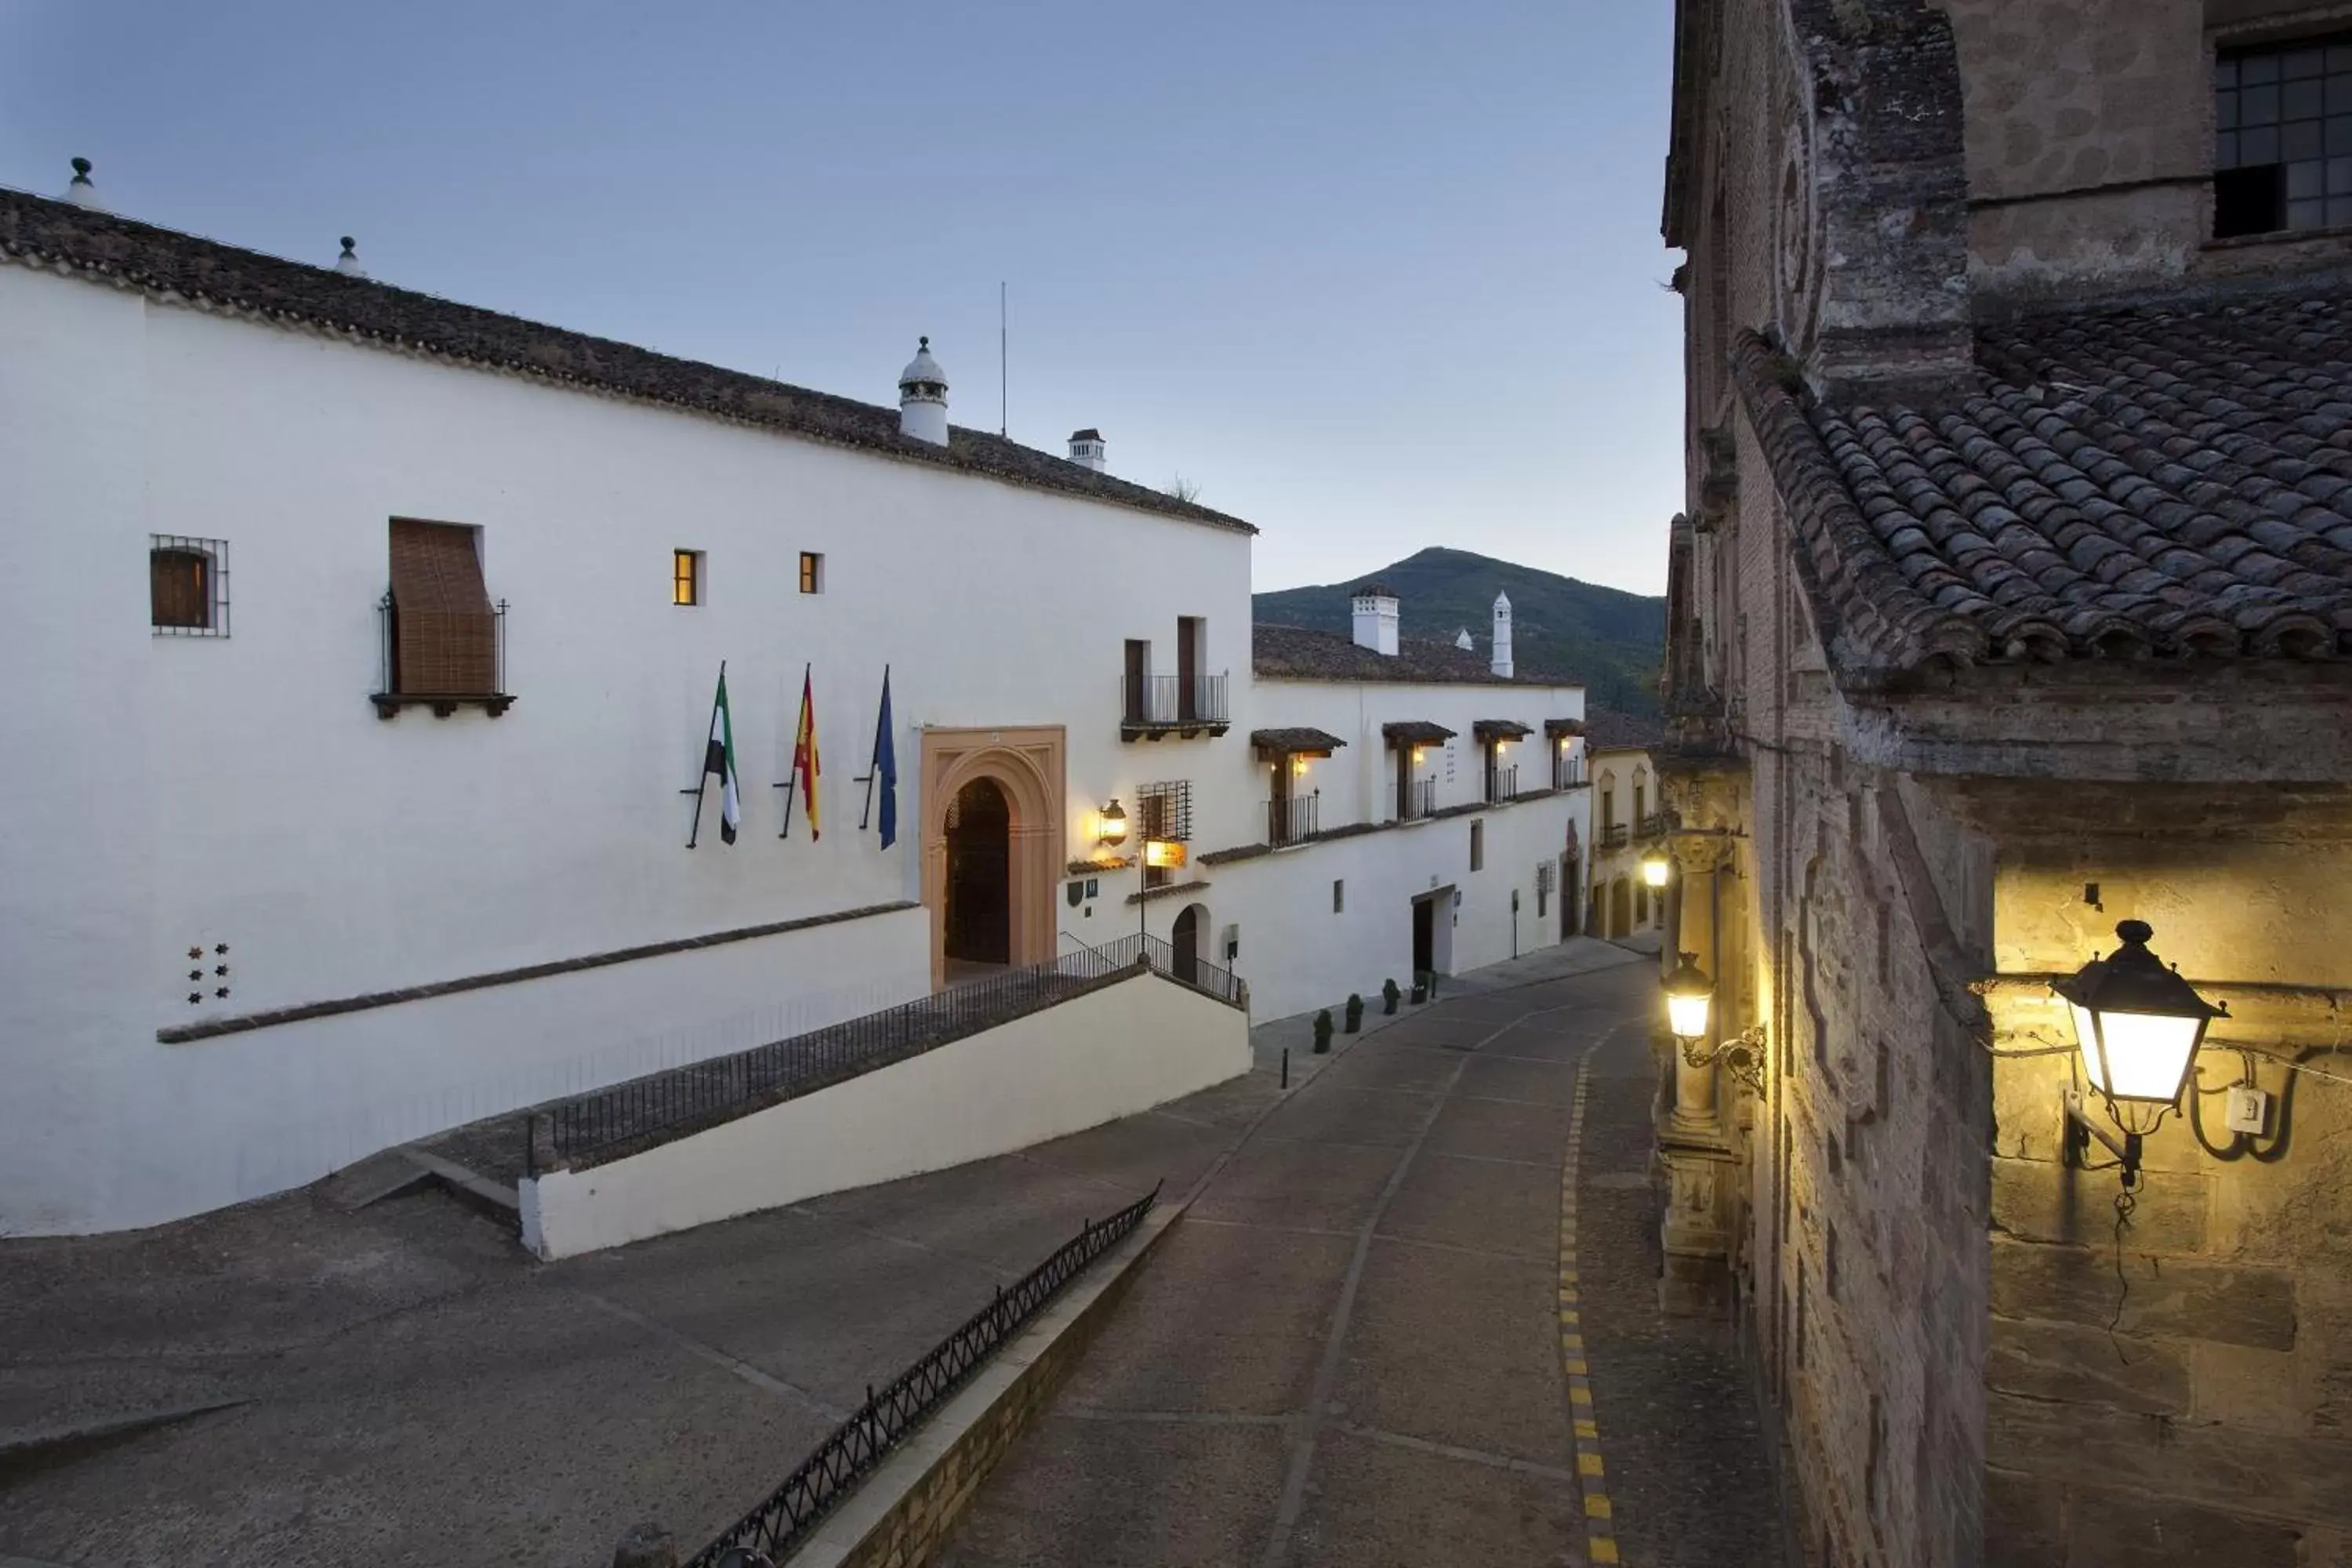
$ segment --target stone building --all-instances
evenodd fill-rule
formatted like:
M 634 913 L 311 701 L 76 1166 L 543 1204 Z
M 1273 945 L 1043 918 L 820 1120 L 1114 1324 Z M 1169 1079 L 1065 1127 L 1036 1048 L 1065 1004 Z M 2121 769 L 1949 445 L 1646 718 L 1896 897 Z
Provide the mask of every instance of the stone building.
M 1585 747 L 1590 759 L 1593 809 L 1588 931 L 1612 941 L 1662 928 L 1665 903 L 1644 880 L 1640 861 L 1657 845 L 1664 818 L 1655 763 L 1652 752 L 1664 732 L 1654 720 L 1612 710 L 1589 710 Z
M 2268 0 L 1679 0 L 1664 225 L 1685 307 L 1687 509 L 1671 530 L 1666 774 L 1677 947 L 1715 982 L 1709 1029 L 1672 1061 L 1659 1132 L 1672 1186 L 1664 1233 L 1669 1305 L 1737 1313 L 1782 1422 L 1808 1552 L 1828 1564 L 2335 1563 L 2352 1557 L 2352 1056 L 2342 1055 L 2352 787 L 2352 12 Z M 2128 1194 L 2104 1150 L 2072 1159 L 2062 1093 L 2084 1085 L 2074 1026 L 2047 984 L 2114 947 L 2126 920 L 2209 1000 L 2224 1004 Z M 2263 1091 L 2252 1132 L 2228 1131 L 2233 1086 Z M 2084 1122 L 2115 1137 L 2111 1110 L 2092 1095 Z

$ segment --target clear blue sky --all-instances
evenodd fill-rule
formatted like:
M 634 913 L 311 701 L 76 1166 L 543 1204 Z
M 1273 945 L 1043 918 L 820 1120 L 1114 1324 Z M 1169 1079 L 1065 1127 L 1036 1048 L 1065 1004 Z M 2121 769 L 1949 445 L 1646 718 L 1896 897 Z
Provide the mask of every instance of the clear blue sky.
M 1073 427 L 1101 426 L 1115 473 L 1159 487 L 1181 472 L 1210 504 L 1257 522 L 1256 587 L 1346 579 L 1430 543 L 1466 548 L 1648 593 L 1663 587 L 1665 521 L 1680 500 L 1680 322 L 1656 229 L 1669 77 L 1669 5 L 1581 0 L 1117 4 L 327 4 L 0 0 L 0 183 L 55 195 L 86 154 L 107 202 L 125 215 L 324 264 L 350 232 L 374 276 L 456 299 L 884 404 L 921 332 L 950 372 L 956 423 L 998 425 L 997 283 L 1011 282 L 1011 434 L 1056 452 Z

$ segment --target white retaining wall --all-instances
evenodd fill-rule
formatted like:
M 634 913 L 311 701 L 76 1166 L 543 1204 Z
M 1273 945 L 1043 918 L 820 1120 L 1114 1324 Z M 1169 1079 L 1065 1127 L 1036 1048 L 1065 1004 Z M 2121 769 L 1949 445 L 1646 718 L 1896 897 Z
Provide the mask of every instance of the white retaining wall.
M 904 1061 L 630 1157 L 584 1170 L 552 1173 L 520 1185 L 525 1245 L 549 1259 L 605 1248 L 844 1189 L 872 1184 L 1003 1153 L 1135 1113 L 1237 1076 L 1252 1064 L 1245 1015 L 1160 976 L 1139 974 Z

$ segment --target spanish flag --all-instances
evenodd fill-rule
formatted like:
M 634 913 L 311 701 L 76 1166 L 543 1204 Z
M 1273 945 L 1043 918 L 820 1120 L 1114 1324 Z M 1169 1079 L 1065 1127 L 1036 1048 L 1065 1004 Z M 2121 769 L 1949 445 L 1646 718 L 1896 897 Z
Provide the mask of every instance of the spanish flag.
M 822 773 L 809 667 L 804 666 L 803 689 L 796 732 L 793 768 L 806 803 L 806 812 L 813 842 L 821 837 L 818 782 Z

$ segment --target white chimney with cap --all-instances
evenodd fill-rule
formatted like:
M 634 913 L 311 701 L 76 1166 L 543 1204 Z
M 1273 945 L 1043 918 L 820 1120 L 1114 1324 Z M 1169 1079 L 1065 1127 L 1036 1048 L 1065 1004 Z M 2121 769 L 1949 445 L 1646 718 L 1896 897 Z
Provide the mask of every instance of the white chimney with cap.
M 944 447 L 949 444 L 948 406 L 948 386 L 942 369 L 929 353 L 927 335 L 919 340 L 919 352 L 899 377 L 902 435 Z
M 1357 590 L 1352 598 L 1353 643 L 1386 657 L 1395 657 L 1399 647 L 1399 601 L 1393 592 L 1380 583 L 1369 583 Z
M 370 277 L 356 255 L 354 237 L 348 236 L 341 237 L 341 251 L 332 268 L 337 273 L 363 279 Z
M 1475 645 L 1471 635 L 1465 627 L 1458 631 L 1454 645 L 1459 650 L 1469 651 L 1474 650 Z
M 1087 427 L 1074 432 L 1069 438 L 1069 458 L 1071 461 L 1097 473 L 1105 472 L 1107 468 L 1106 444 L 1103 437 L 1097 429 Z
M 1498 592 L 1493 609 L 1493 629 L 1490 669 L 1495 676 L 1506 679 L 1512 679 L 1514 670 L 1512 648 L 1511 607 L 1507 594 Z
M 69 160 L 74 174 L 62 199 L 76 205 L 100 211 L 106 210 L 89 177 L 93 166 L 89 159 L 77 156 Z

